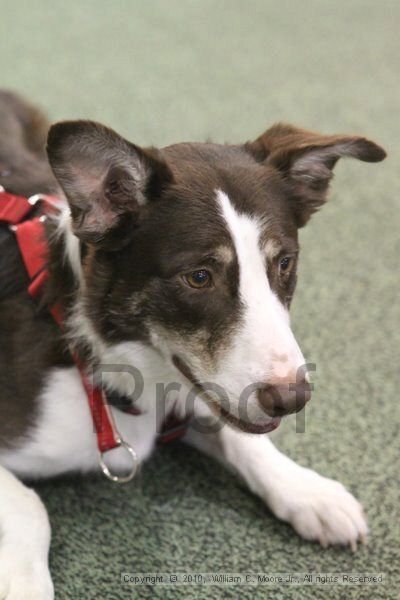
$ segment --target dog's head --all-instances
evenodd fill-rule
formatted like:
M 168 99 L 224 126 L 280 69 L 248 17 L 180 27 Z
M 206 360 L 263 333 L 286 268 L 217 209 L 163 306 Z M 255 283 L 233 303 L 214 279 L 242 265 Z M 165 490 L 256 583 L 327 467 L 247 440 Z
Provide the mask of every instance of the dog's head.
M 226 418 L 251 431 L 264 432 L 276 427 L 279 417 L 302 408 L 310 395 L 304 358 L 290 328 L 288 311 L 295 287 L 298 255 L 298 230 L 325 201 L 333 167 L 339 158 L 347 156 L 370 162 L 382 161 L 386 153 L 373 142 L 354 136 L 323 136 L 282 124 L 271 128 L 256 140 L 242 145 L 178 144 L 160 150 L 138 148 L 101 124 L 85 121 L 58 123 L 51 128 L 48 141 L 48 154 L 51 166 L 70 204 L 73 232 L 85 246 L 83 273 L 88 313 L 99 335 L 109 344 L 137 340 L 151 345 L 189 381 L 207 392 L 208 401 L 219 406 Z

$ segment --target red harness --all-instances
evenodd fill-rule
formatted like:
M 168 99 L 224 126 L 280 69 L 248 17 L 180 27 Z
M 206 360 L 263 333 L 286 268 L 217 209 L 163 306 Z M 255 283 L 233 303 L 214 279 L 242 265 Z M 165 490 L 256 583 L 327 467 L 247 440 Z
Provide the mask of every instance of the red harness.
M 45 214 L 57 211 L 60 200 L 53 196 L 38 194 L 28 199 L 24 197 L 11 194 L 0 189 L 0 223 L 7 224 L 14 233 L 30 282 L 28 289 L 30 296 L 35 299 L 41 294 L 44 284 L 49 276 L 47 268 L 47 256 L 48 250 L 44 228 Z M 88 401 L 96 435 L 100 458 L 100 464 L 104 474 L 114 482 L 126 482 L 132 479 L 136 473 L 138 465 L 137 455 L 130 445 L 123 440 L 117 430 L 103 388 L 92 385 L 86 372 L 85 367 L 72 351 L 72 357 L 79 372 Z M 126 476 L 118 476 L 111 473 L 104 460 L 104 454 L 118 447 L 124 448 L 130 456 L 132 463 L 132 468 Z M 169 419 L 168 428 L 164 427 L 158 439 L 163 442 L 168 442 L 183 436 L 187 428 L 187 421 L 181 422 Z M 63 330 L 63 310 L 61 305 L 49 306 L 49 310 L 59 327 Z M 44 213 L 40 216 L 31 216 L 39 201 Z M 133 415 L 141 413 L 134 407 L 126 411 Z

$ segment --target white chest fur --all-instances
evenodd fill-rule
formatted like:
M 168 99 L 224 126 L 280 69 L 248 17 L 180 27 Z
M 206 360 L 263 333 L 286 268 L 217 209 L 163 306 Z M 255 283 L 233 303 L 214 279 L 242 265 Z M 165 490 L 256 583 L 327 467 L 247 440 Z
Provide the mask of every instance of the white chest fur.
M 27 477 L 48 477 L 71 471 L 85 472 L 98 469 L 98 453 L 96 436 L 87 400 L 77 368 L 64 368 L 50 371 L 46 383 L 39 400 L 39 416 L 24 440 L 20 440 L 15 449 L 0 452 L 0 463 L 20 476 Z M 165 387 L 177 377 L 158 355 L 141 344 L 134 343 L 117 345 L 110 354 L 104 357 L 103 381 L 111 388 L 130 396 L 136 384 L 142 387 L 140 396 L 136 403 L 142 414 L 138 416 L 133 416 L 111 408 L 120 435 L 135 449 L 140 461 L 146 460 L 152 450 L 163 419 L 173 408 L 183 414 L 184 408 L 182 399 L 177 392 L 162 393 Z M 123 451 L 116 450 L 110 453 L 108 462 L 115 471 L 122 470 L 129 465 L 125 462 L 128 458 Z M 130 365 L 134 365 L 140 375 L 134 382 Z

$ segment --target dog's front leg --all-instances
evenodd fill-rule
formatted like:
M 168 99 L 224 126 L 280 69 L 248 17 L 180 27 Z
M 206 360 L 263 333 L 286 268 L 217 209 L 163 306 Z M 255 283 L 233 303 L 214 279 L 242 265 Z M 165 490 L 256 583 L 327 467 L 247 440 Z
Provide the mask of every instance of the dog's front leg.
M 46 510 L 36 493 L 25 486 L 8 471 L 0 466 L 0 600 L 51 600 L 54 596 L 52 583 L 48 567 L 48 554 L 50 542 L 50 528 Z
M 324 546 L 331 544 L 349 545 L 354 551 L 358 541 L 364 542 L 368 532 L 366 521 L 361 505 L 339 482 L 323 477 L 311 470 L 300 466 L 278 451 L 266 435 L 247 434 L 225 425 L 217 432 L 208 434 L 203 426 L 201 434 L 195 427 L 186 434 L 185 440 L 202 451 L 216 458 L 234 470 L 242 477 L 252 492 L 261 497 L 277 517 L 290 523 L 304 539 L 318 541 Z

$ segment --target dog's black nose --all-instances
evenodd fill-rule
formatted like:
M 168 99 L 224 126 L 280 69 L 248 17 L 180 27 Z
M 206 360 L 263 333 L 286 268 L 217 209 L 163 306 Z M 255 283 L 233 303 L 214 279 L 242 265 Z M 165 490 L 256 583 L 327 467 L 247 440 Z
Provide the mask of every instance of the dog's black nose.
M 267 385 L 263 388 L 258 390 L 258 399 L 264 411 L 271 417 L 279 417 L 300 411 L 310 399 L 311 395 L 311 384 L 304 378 L 294 383 L 276 383 Z

